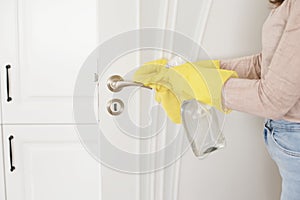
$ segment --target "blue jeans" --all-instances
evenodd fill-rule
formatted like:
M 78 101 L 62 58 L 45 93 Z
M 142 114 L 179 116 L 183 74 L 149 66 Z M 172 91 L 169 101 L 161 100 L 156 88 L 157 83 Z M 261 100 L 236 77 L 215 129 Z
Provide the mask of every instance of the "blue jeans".
M 267 120 L 265 125 L 264 132 L 264 137 L 266 145 L 270 155 L 277 165 L 279 169 L 280 174 L 282 178 L 282 185 L 281 200 L 300 200 L 300 123 L 290 122 L 282 120 Z

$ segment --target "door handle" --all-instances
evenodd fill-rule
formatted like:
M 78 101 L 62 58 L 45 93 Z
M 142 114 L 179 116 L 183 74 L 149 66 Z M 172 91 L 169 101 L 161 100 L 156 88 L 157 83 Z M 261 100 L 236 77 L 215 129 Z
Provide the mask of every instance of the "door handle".
M 9 102 L 13 99 L 12 98 L 10 95 L 10 83 L 9 74 L 9 70 L 11 67 L 11 65 L 6 65 L 6 80 L 7 94 L 7 102 Z
M 9 149 L 10 163 L 10 170 L 12 173 L 15 169 L 15 166 L 13 164 L 13 154 L 12 143 L 12 139 L 14 139 L 14 137 L 12 134 L 9 138 Z
M 149 87 L 145 86 L 141 83 L 125 80 L 120 76 L 118 75 L 114 75 L 110 77 L 107 82 L 107 87 L 108 87 L 110 91 L 114 92 L 118 92 L 122 90 L 125 87 L 133 86 L 137 87 L 141 87 L 149 89 L 152 89 Z

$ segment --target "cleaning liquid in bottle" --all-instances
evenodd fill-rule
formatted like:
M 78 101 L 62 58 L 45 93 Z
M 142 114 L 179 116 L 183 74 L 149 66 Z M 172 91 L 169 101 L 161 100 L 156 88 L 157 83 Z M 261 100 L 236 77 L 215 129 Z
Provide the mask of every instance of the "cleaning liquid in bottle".
M 221 121 L 224 122 L 225 118 L 224 114 L 218 111 L 213 107 L 204 104 L 200 102 L 195 99 L 191 99 L 183 102 L 181 106 L 181 112 L 182 122 L 188 139 L 192 148 L 194 155 L 200 159 L 205 157 L 210 153 L 225 147 L 225 139 L 222 132 L 223 124 L 225 123 L 220 123 Z M 176 57 L 171 58 L 167 64 L 168 69 L 169 68 L 183 64 L 187 61 L 178 56 L 174 56 Z

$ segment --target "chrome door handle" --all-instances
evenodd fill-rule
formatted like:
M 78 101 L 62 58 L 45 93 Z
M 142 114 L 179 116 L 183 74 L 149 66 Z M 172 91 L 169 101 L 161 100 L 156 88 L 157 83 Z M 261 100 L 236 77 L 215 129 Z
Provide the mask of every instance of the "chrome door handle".
M 107 82 L 107 87 L 108 87 L 110 91 L 114 92 L 118 92 L 122 90 L 125 87 L 133 86 L 137 87 L 141 87 L 149 89 L 152 89 L 149 87 L 145 86 L 141 83 L 125 80 L 120 76 L 118 75 L 114 75 L 110 77 Z

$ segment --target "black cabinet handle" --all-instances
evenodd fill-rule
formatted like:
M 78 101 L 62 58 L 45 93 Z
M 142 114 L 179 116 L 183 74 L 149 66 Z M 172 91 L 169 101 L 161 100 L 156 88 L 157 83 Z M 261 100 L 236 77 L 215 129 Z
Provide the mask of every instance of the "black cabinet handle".
M 12 139 L 13 139 L 15 138 L 11 135 L 9 138 L 9 145 L 10 159 L 10 170 L 12 173 L 15 169 L 15 166 L 13 164 L 13 156 L 12 143 Z
M 12 99 L 12 97 L 10 97 L 10 87 L 9 74 L 9 70 L 11 67 L 11 65 L 6 65 L 6 81 L 7 85 L 6 83 L 7 89 L 7 102 L 10 102 Z

